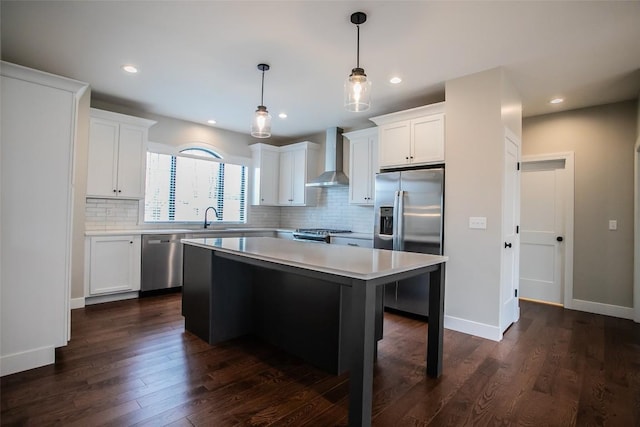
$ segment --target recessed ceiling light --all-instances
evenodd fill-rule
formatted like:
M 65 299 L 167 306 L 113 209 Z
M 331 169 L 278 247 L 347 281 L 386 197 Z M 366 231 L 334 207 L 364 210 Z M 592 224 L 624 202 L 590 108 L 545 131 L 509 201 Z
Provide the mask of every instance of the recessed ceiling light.
M 284 119 L 288 117 L 286 113 L 281 113 L 277 116 L 279 116 L 279 118 Z
M 213 125 L 217 123 L 215 120 L 211 119 L 206 121 L 208 122 L 206 123 Z
M 128 64 L 122 66 L 122 69 L 127 72 L 130 73 L 134 74 L 138 72 L 138 69 L 133 65 Z
M 559 98 L 554 98 L 549 101 L 550 104 L 558 104 L 563 102 L 564 100 L 564 98 L 561 98 L 557 97 Z
M 398 84 L 402 82 L 402 79 L 400 77 L 394 76 L 388 81 L 393 84 Z

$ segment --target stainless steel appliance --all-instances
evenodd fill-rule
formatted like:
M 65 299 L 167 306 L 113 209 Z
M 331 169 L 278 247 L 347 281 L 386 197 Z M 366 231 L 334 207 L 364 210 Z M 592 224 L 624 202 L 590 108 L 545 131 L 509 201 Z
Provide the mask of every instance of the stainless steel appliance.
M 182 272 L 183 262 L 182 243 L 179 241 L 184 238 L 184 234 L 142 235 L 142 256 L 141 289 L 142 293 L 146 292 L 172 288 L 182 287 Z
M 350 230 L 325 229 L 323 228 L 298 228 L 293 234 L 294 239 L 299 240 L 312 241 L 319 242 L 330 243 L 330 234 L 352 233 Z
M 349 182 L 348 178 L 343 171 L 343 130 L 338 127 L 333 127 L 326 130 L 325 151 L 325 171 L 319 176 L 311 180 L 305 185 L 308 187 L 325 187 L 348 186 Z
M 374 248 L 406 251 L 442 255 L 444 168 L 430 169 L 406 170 L 380 173 L 376 175 L 374 213 Z M 428 303 L 429 287 L 428 278 L 414 278 L 385 285 L 385 306 L 391 308 L 428 317 Z

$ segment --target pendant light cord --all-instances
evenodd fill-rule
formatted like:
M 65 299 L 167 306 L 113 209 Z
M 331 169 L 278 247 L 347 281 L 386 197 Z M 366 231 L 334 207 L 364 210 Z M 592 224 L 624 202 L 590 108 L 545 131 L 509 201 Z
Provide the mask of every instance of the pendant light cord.
M 261 106 L 264 106 L 263 97 L 264 99 L 264 75 L 265 71 L 263 68 L 262 73 L 262 78 L 261 95 Z
M 359 66 L 359 24 L 355 26 L 357 26 L 357 68 L 361 68 Z

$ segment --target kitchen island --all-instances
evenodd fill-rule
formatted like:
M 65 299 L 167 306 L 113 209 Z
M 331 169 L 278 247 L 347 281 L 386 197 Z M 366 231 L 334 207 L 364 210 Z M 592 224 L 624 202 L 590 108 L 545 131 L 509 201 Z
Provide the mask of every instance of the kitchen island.
M 382 338 L 382 301 L 384 284 L 420 275 L 430 275 L 429 321 L 427 344 L 427 375 L 438 378 L 442 370 L 443 314 L 444 302 L 444 267 L 447 257 L 415 253 L 292 241 L 267 237 L 246 237 L 242 238 L 216 238 L 184 239 L 183 298 L 183 315 L 185 319 L 185 329 L 213 345 L 246 334 L 253 333 L 322 368 L 337 373 L 349 371 L 349 426 L 371 425 L 373 368 L 378 338 Z

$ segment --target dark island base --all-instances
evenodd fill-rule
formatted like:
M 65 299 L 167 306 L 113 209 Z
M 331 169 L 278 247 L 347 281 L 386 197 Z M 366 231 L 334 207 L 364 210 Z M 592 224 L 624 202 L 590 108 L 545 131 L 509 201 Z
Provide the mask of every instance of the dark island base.
M 183 311 L 185 318 L 185 329 L 213 345 L 242 335 L 253 334 L 327 372 L 334 374 L 340 374 L 348 370 L 349 356 L 354 350 L 350 345 L 353 341 L 353 332 L 346 319 L 352 308 L 350 287 L 307 276 L 255 266 L 216 256 L 212 250 L 185 245 L 184 270 Z M 383 312 L 383 287 L 379 286 L 376 291 L 376 307 L 375 330 L 376 341 L 382 338 Z

